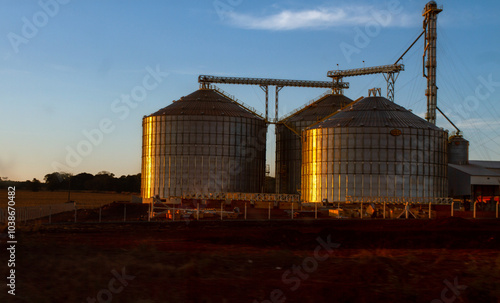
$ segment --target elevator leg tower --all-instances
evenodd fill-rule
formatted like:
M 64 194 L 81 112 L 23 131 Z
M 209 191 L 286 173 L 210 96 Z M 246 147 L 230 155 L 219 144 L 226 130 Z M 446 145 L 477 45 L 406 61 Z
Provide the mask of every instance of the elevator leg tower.
M 435 1 L 429 1 L 426 5 L 422 14 L 425 18 L 423 23 L 423 27 L 425 32 L 425 42 L 423 58 L 423 75 L 427 80 L 427 86 L 425 94 L 427 98 L 427 112 L 425 117 L 431 124 L 436 124 L 437 93 L 436 78 L 436 50 L 437 28 L 437 15 L 442 11 L 442 7 L 438 7 Z

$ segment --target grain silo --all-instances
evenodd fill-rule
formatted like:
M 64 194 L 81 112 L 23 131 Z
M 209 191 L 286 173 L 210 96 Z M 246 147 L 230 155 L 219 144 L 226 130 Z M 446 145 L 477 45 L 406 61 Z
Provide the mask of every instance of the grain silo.
M 397 197 L 420 198 L 447 197 L 447 151 L 448 137 L 446 132 L 385 98 L 381 97 L 367 97 L 322 122 L 309 128 L 303 132 L 303 154 L 302 199 L 308 202 L 319 202 L 327 198 L 329 202 L 346 201 L 346 197 Z
M 298 194 L 301 187 L 302 146 L 300 136 L 301 132 L 306 128 L 335 112 L 353 101 L 341 94 L 326 94 L 314 102 L 302 109 L 281 120 L 276 126 L 276 185 L 278 193 L 291 194 Z
M 161 198 L 178 197 L 190 195 L 232 192 L 247 192 L 254 193 L 261 192 L 264 180 L 267 126 L 263 118 L 242 107 L 238 102 L 216 90 L 210 89 L 200 89 L 143 119 L 142 190 L 143 199 L 157 196 Z
M 469 141 L 465 139 L 460 135 L 454 135 L 449 138 L 448 149 L 448 163 L 453 164 L 465 165 L 469 163 Z

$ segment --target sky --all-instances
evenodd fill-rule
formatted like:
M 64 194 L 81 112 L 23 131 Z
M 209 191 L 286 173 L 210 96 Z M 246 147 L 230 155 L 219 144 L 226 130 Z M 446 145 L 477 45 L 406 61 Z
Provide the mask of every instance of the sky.
M 0 177 L 21 181 L 42 178 L 55 170 L 72 173 L 109 171 L 118 176 L 140 173 L 141 167 L 142 118 L 197 90 L 197 75 L 213 75 L 308 80 L 330 80 L 326 76 L 329 70 L 393 64 L 422 31 L 422 11 L 427 1 L 373 1 L 223 0 L 207 1 L 133 0 L 44 0 L 38 1 L 0 0 L 0 113 Z M 500 160 L 500 18 L 500 2 L 491 0 L 481 1 L 446 0 L 437 3 L 444 6 L 438 20 L 438 105 L 456 124 L 471 143 L 470 158 L 478 160 Z M 423 118 L 426 110 L 425 80 L 422 76 L 423 39 L 402 59 L 405 66 L 396 83 L 395 101 Z M 325 93 L 325 89 L 285 88 L 280 93 L 280 117 Z M 265 96 L 258 86 L 219 85 L 220 88 L 261 112 L 265 110 Z M 344 78 L 351 86 L 344 94 L 352 99 L 367 96 L 369 88 L 380 87 L 386 94 L 386 83 L 382 75 Z M 274 130 L 271 125 L 268 136 L 267 161 L 274 172 Z M 438 114 L 438 125 L 453 132 L 453 127 Z M 274 113 L 274 91 L 270 90 L 271 108 Z

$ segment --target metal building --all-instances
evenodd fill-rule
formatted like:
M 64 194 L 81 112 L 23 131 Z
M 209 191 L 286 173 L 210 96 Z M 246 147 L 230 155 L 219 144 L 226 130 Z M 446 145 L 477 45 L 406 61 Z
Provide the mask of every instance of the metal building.
M 281 120 L 276 126 L 276 181 L 277 193 L 292 194 L 298 194 L 301 187 L 302 146 L 301 139 L 301 132 L 306 128 L 339 110 L 353 101 L 343 95 L 329 93 L 321 97 L 311 104 Z
M 142 180 L 142 196 L 147 199 L 158 195 L 162 198 L 177 197 L 196 194 L 205 194 L 231 192 L 261 192 L 264 180 L 267 126 L 263 118 L 245 108 L 232 98 L 217 90 L 209 89 L 200 89 L 143 119 Z
M 500 199 L 500 162 L 496 161 L 475 161 L 471 160 L 466 164 L 454 164 L 450 163 L 448 166 L 449 172 L 449 194 L 450 196 L 468 203 L 465 204 L 465 210 L 472 210 L 474 202 L 480 203 L 480 210 L 495 210 L 495 205 Z
M 329 202 L 344 201 L 349 197 L 389 197 L 428 198 L 448 196 L 447 172 L 447 161 L 448 133 L 383 97 L 367 97 L 320 123 L 303 131 L 303 145 L 302 200 L 309 202 L 319 202 L 327 198 Z

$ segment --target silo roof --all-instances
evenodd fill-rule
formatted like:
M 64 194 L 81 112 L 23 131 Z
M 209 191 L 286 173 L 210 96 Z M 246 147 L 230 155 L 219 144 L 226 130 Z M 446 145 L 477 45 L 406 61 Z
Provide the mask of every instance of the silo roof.
M 294 114 L 283 120 L 289 122 L 293 122 L 305 120 L 306 121 L 317 121 L 319 117 L 320 119 L 345 106 L 353 101 L 343 95 L 329 94 L 320 99 L 308 106 Z
M 230 99 L 216 91 L 211 89 L 201 89 L 181 98 L 177 101 L 175 101 L 170 105 L 150 115 L 150 116 L 175 115 L 194 115 L 217 116 L 242 117 L 261 119 L 262 118 L 254 114 L 241 106 L 235 101 Z
M 437 126 L 412 113 L 412 112 L 383 97 L 368 97 L 361 100 L 349 107 L 341 111 L 330 118 L 310 128 L 312 129 L 316 128 L 353 127 L 383 127 L 406 128 L 411 128 L 430 129 L 441 130 Z

